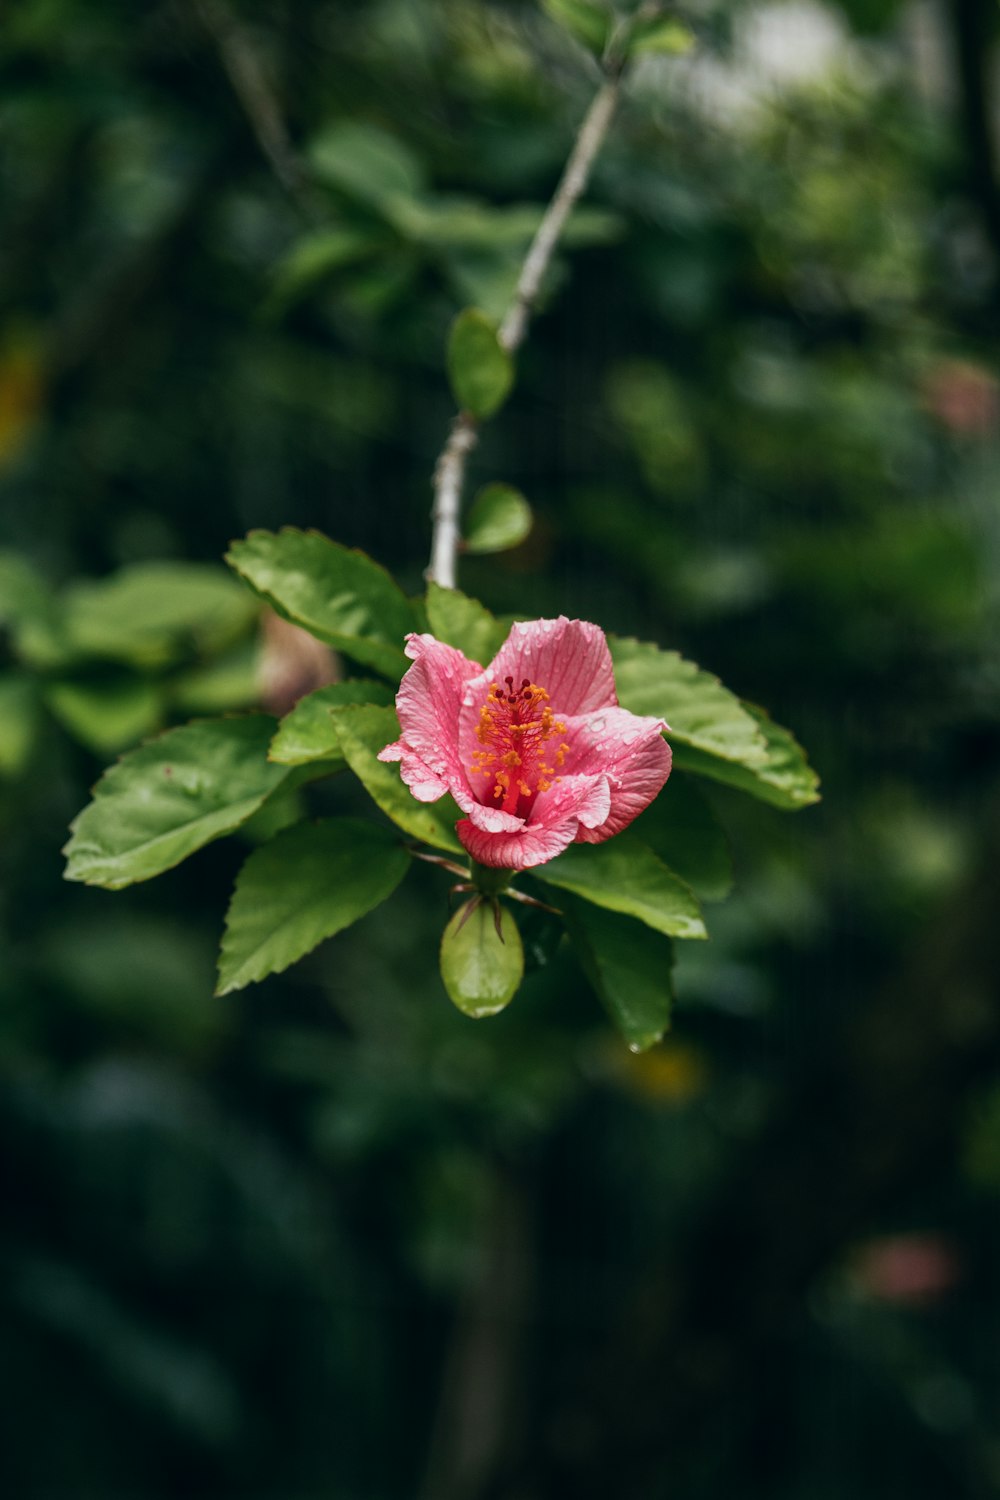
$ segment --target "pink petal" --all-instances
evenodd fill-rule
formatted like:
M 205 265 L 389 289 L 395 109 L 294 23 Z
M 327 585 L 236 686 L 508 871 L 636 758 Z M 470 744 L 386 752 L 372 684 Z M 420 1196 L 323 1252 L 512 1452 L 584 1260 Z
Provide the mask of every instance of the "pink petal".
M 412 787 L 422 783 L 429 788 L 434 778 L 443 785 L 438 797 L 447 789 L 455 793 L 468 786 L 467 774 L 459 753 L 458 732 L 459 713 L 466 684 L 482 673 L 479 664 L 468 660 L 462 653 L 428 635 L 411 634 L 407 639 L 406 654 L 415 662 L 402 679 L 396 699 L 396 706 L 401 728 L 400 741 L 381 752 L 380 758 L 404 760 L 403 779 Z M 419 800 L 435 800 L 427 795 Z
M 608 818 L 609 792 L 607 781 L 602 777 L 576 776 L 563 778 L 546 793 L 539 794 L 527 821 L 518 832 L 488 832 L 470 819 L 463 819 L 455 827 L 464 848 L 480 863 L 495 868 L 522 869 L 545 863 L 566 848 L 575 838 L 583 820 L 588 824 L 597 824 Z
M 546 690 L 553 713 L 559 716 L 582 714 L 617 705 L 612 663 L 604 633 L 594 624 L 561 616 L 557 619 L 514 623 L 505 643 L 486 671 L 486 689 L 494 680 L 502 683 L 509 674 L 517 686 L 526 678 Z
M 607 709 L 595 714 L 568 721 L 565 738 L 570 747 L 565 769 L 575 774 L 604 774 L 609 781 L 611 804 L 608 816 L 597 825 L 583 824 L 577 836 L 578 842 L 600 842 L 627 827 L 654 799 L 669 776 L 672 758 L 670 747 L 662 738 L 663 720 L 633 715 L 624 709 Z
M 489 833 L 518 833 L 525 825 L 525 820 L 513 814 L 507 813 L 497 806 L 482 804 L 470 799 L 470 803 L 463 808 L 469 815 L 470 820 L 476 828 Z
M 439 776 L 416 755 L 408 751 L 401 741 L 384 747 L 376 759 L 383 762 L 401 762 L 401 778 L 416 799 L 422 802 L 434 802 L 451 790 L 450 784 Z

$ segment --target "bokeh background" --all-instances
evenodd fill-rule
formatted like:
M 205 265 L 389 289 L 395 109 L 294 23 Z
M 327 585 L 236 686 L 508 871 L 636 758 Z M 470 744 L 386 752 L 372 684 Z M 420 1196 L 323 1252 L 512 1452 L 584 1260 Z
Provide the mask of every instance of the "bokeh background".
M 497 312 L 596 82 L 594 65 L 532 0 L 26 0 L 6 12 L 0 44 L 0 650 L 0 1319 L 0 1472 L 11 1500 L 265 1500 L 883 1500 L 995 1495 L 1000 1484 L 1000 471 L 997 8 L 992 0 L 688 0 L 696 50 L 640 63 L 520 363 L 517 393 L 485 434 L 470 477 L 519 485 L 537 511 L 533 535 L 513 553 L 463 562 L 461 585 L 497 611 L 576 615 L 680 649 L 793 728 L 824 778 L 823 804 L 792 816 L 719 788 L 711 797 L 734 847 L 737 891 L 709 913 L 711 943 L 680 947 L 673 1032 L 649 1055 L 631 1056 L 564 954 L 536 971 L 503 1017 L 476 1025 L 451 1010 L 435 972 L 445 886 L 416 868 L 389 905 L 279 979 L 213 1000 L 213 952 L 245 838 L 210 847 L 169 876 L 115 896 L 62 883 L 60 845 L 104 764 L 158 726 L 260 700 L 300 669 L 219 564 L 228 540 L 253 526 L 308 525 L 369 551 L 417 592 L 429 548 L 429 476 L 451 414 L 442 356 L 449 320 L 470 301 Z

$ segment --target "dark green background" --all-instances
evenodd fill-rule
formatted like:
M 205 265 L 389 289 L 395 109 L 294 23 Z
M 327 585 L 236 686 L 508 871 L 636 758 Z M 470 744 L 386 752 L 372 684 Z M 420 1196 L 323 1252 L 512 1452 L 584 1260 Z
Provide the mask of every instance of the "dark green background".
M 827 6 L 845 42 L 819 77 L 774 89 L 742 40 L 753 5 L 692 4 L 702 74 L 669 59 L 638 69 L 596 174 L 577 244 L 562 256 L 508 405 L 486 431 L 470 479 L 517 484 L 537 510 L 533 536 L 513 554 L 464 562 L 461 584 L 498 612 L 573 614 L 680 649 L 795 729 L 825 780 L 821 806 L 789 816 L 720 789 L 713 800 L 733 839 L 738 891 L 708 914 L 713 941 L 682 952 L 672 1038 L 645 1059 L 629 1056 L 564 952 L 532 975 L 508 1013 L 477 1025 L 452 1012 L 435 974 L 447 879 L 415 868 L 388 906 L 278 980 L 213 1001 L 213 950 L 244 842 L 214 845 L 168 877 L 117 895 L 62 884 L 59 849 L 103 762 L 49 716 L 22 772 L 0 785 L 0 1317 L 0 1473 L 12 1498 L 151 1500 L 173 1495 L 291 1500 L 660 1500 L 884 1500 L 994 1494 L 1000 1481 L 1000 822 L 998 818 L 998 198 L 988 79 L 998 20 L 992 0 L 914 7 L 883 0 Z M 32 0 L 8 10 L 0 43 L 0 499 L 4 546 L 20 551 L 55 587 L 153 557 L 212 562 L 249 526 L 312 525 L 375 556 L 417 592 L 429 545 L 429 476 L 451 414 L 443 351 L 451 317 L 504 283 L 518 255 L 494 210 L 547 199 L 597 79 L 586 55 L 530 3 Z M 402 213 L 360 181 L 325 181 L 317 140 L 343 121 L 402 141 L 426 176 Z M 356 249 L 325 275 L 294 285 L 287 261 L 305 234 L 343 229 Z M 248 60 L 266 84 L 253 122 L 231 79 Z M 257 139 L 269 129 L 287 191 Z

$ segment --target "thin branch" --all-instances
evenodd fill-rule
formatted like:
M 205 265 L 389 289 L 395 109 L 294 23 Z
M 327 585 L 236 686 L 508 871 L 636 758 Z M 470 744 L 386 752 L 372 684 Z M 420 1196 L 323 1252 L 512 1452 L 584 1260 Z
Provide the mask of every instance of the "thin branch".
M 305 185 L 305 177 L 285 123 L 279 103 L 256 50 L 226 0 L 193 0 L 194 9 L 217 45 L 222 62 L 237 97 L 247 117 L 262 152 L 282 186 L 291 197 L 301 199 Z
M 581 125 L 563 173 L 527 253 L 511 303 L 502 320 L 498 334 L 499 343 L 510 354 L 515 353 L 524 340 L 544 276 L 571 211 L 586 188 L 593 162 L 606 136 L 620 92 L 620 75 L 617 71 L 602 84 Z M 454 588 L 460 539 L 459 520 L 466 462 L 478 441 L 479 423 L 470 413 L 462 412 L 456 417 L 434 470 L 434 499 L 431 559 L 425 577 L 445 587 Z

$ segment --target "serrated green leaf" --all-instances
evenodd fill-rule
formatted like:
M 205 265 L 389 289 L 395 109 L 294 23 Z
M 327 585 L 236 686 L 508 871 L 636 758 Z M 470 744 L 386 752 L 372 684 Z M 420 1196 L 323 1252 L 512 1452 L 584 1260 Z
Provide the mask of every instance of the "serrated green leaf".
M 163 695 L 157 684 L 143 677 L 130 673 L 118 673 L 105 678 L 58 681 L 47 684 L 43 691 L 44 701 L 51 712 L 78 741 L 99 755 L 109 755 L 127 748 L 161 727 L 163 720 Z
M 37 691 L 30 679 L 17 673 L 0 673 L 0 778 L 16 778 L 26 768 L 35 746 L 40 720 Z
M 169 664 L 187 652 L 214 653 L 237 641 L 249 628 L 259 611 L 253 600 L 220 567 L 160 562 L 134 565 L 101 580 L 76 584 L 63 596 L 63 616 L 67 641 L 77 657 L 97 657 L 144 667 L 157 667 Z
M 621 705 L 636 714 L 661 717 L 670 725 L 666 736 L 672 747 L 691 745 L 711 756 L 746 766 L 765 766 L 768 754 L 767 743 L 755 718 L 720 681 L 674 651 L 664 651 L 652 644 L 609 636 L 608 640 L 614 663 L 616 685 Z
M 555 859 L 532 870 L 531 874 L 541 882 L 569 891 L 599 906 L 636 918 L 664 935 L 688 938 L 703 938 L 707 936 L 697 900 L 689 888 L 634 834 L 628 830 L 602 844 L 574 844 Z
M 336 724 L 339 710 L 349 706 L 368 704 L 385 707 L 393 704 L 394 694 L 390 685 L 376 681 L 347 680 L 323 687 L 303 697 L 282 719 L 268 752 L 270 760 L 287 765 L 300 765 L 320 760 L 343 762 Z
M 588 0 L 542 0 L 543 8 L 555 21 L 598 57 L 603 53 L 607 41 L 611 17 L 606 7 Z
M 669 938 L 633 919 L 574 898 L 562 896 L 561 902 L 569 935 L 588 978 L 632 1051 L 644 1051 L 660 1040 L 669 1025 L 673 994 L 672 983 L 673 945 Z
M 632 831 L 652 849 L 703 900 L 722 900 L 732 887 L 732 861 L 726 837 L 711 807 L 690 776 L 674 770 L 661 792 L 633 824 Z
M 474 899 L 458 909 L 445 928 L 440 949 L 441 976 L 449 999 L 466 1015 L 478 1019 L 495 1015 L 509 1004 L 520 984 L 524 969 L 523 945 L 513 916 L 507 907 L 501 909 L 501 936 L 497 933 L 492 904 Z
M 412 151 L 395 136 L 377 126 L 355 121 L 341 121 L 324 129 L 312 142 L 307 151 L 307 158 L 316 177 L 362 205 L 381 211 L 397 196 L 408 198 L 417 194 L 426 186 L 423 169 Z
M 495 483 L 483 488 L 476 497 L 469 511 L 464 530 L 463 546 L 466 552 L 477 554 L 490 554 L 514 548 L 526 539 L 532 529 L 532 513 L 529 504 L 520 492 L 507 485 Z
M 650 54 L 683 55 L 691 50 L 695 42 L 695 36 L 691 29 L 678 21 L 661 18 L 636 25 L 629 40 L 628 51 L 631 56 Z
M 490 418 L 502 405 L 514 384 L 514 369 L 512 359 L 499 343 L 495 323 L 479 309 L 469 308 L 458 315 L 451 326 L 447 349 L 447 369 L 453 393 L 460 408 L 478 419 Z
M 268 763 L 265 754 L 276 723 L 267 715 L 201 720 L 168 732 L 128 753 L 95 786 L 93 800 L 71 824 L 72 836 L 64 851 L 68 859 L 66 878 L 115 890 L 146 880 L 179 863 L 202 846 L 241 825 L 286 780 L 288 769 Z
M 361 819 L 342 818 L 288 828 L 250 855 L 240 871 L 228 913 L 220 957 L 218 994 L 225 994 L 283 970 L 317 946 L 374 909 L 392 894 L 408 868 L 409 858 L 390 831 Z
M 485 666 L 492 660 L 508 635 L 508 627 L 497 619 L 478 601 L 454 589 L 444 588 L 432 582 L 428 587 L 426 602 L 429 630 L 437 639 L 455 647 L 471 660 Z
M 379 751 L 399 738 L 399 724 L 394 708 L 355 707 L 345 709 L 338 716 L 337 729 L 342 753 L 348 764 L 375 802 L 390 819 L 411 836 L 436 848 L 465 855 L 453 829 L 462 813 L 449 796 L 430 804 L 418 802 L 400 778 L 398 763 L 381 763 L 377 758 Z
M 402 642 L 415 623 L 412 607 L 388 573 L 364 553 L 339 546 L 316 531 L 305 532 L 286 527 L 280 532 L 252 531 L 247 538 L 233 543 L 225 559 L 278 613 L 359 662 L 397 680 L 407 665 Z
M 794 811 L 820 801 L 819 777 L 809 764 L 804 751 L 790 732 L 772 721 L 763 710 L 747 703 L 746 709 L 758 725 L 766 744 L 766 758 L 763 766 L 743 767 L 706 755 L 691 747 L 677 746 L 674 759 L 678 766 L 740 789 L 784 811 Z

